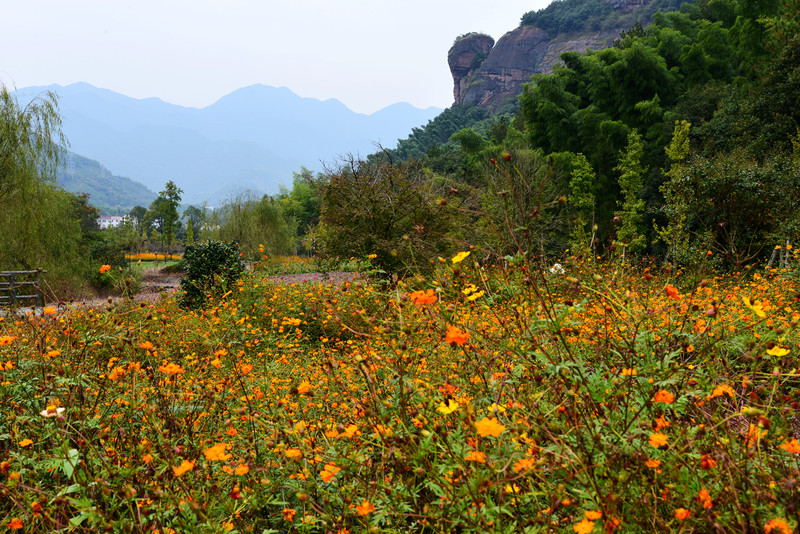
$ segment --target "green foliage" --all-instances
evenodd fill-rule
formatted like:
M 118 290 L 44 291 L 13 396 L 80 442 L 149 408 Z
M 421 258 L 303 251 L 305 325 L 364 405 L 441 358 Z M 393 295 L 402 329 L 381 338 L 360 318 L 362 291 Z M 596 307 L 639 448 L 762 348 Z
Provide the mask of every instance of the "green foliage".
M 397 165 L 374 158 L 365 162 L 351 157 L 326 175 L 321 190 L 322 207 L 319 232 L 323 256 L 343 258 L 353 257 L 360 258 L 375 254 L 374 264 L 391 273 L 425 270 L 430 260 L 447 253 L 452 246 L 447 235 L 457 230 L 459 218 L 449 205 L 440 201 L 445 196 L 445 184 L 428 174 L 416 162 L 407 162 Z
M 529 12 L 523 15 L 521 21 L 521 26 L 533 26 L 554 33 L 568 33 L 607 30 L 632 27 L 636 24 L 649 22 L 650 17 L 657 11 L 670 11 L 678 9 L 686 0 L 656 0 L 644 6 L 640 6 L 629 13 L 621 13 L 615 10 L 607 0 L 556 0 L 543 9 Z
M 618 181 L 623 198 L 620 204 L 621 209 L 614 214 L 618 220 L 619 226 L 617 237 L 626 252 L 637 254 L 643 251 L 646 245 L 646 240 L 642 226 L 642 222 L 645 203 L 640 197 L 643 184 L 642 177 L 645 171 L 641 163 L 643 148 L 641 137 L 635 129 L 628 136 L 628 144 L 615 170 L 620 173 Z
M 570 247 L 574 252 L 578 252 L 588 250 L 594 253 L 595 245 L 594 241 L 595 225 L 594 221 L 595 213 L 596 175 L 589 162 L 583 154 L 576 154 L 574 166 L 570 174 L 569 188 L 570 192 L 568 200 L 575 218 L 573 230 L 571 234 Z M 587 234 L 587 224 L 590 230 L 591 234 Z M 592 235 L 588 239 L 587 235 Z
M 219 235 L 221 240 L 226 241 L 237 242 L 245 256 L 252 261 L 259 261 L 264 253 L 289 255 L 295 251 L 296 239 L 296 223 L 294 218 L 286 214 L 284 206 L 279 199 L 266 195 L 259 198 L 254 194 L 245 192 L 227 200 L 215 213 L 220 219 Z
M 478 122 L 490 117 L 489 112 L 482 108 L 471 105 L 454 105 L 444 111 L 421 128 L 413 128 L 410 136 L 406 139 L 399 141 L 396 149 L 388 151 L 392 159 L 404 160 L 409 158 L 420 159 L 432 149 L 448 142 L 453 134 L 462 129 L 473 126 Z
M 85 202 L 55 186 L 53 181 L 64 149 L 65 140 L 61 132 L 56 96 L 50 93 L 38 97 L 25 105 L 20 105 L 5 86 L 0 86 L 0 270 L 30 269 L 41 268 L 47 271 L 46 280 L 53 290 L 64 296 L 78 292 L 81 288 L 83 275 L 88 267 L 81 251 L 81 227 L 79 223 L 86 216 Z
M 214 241 L 186 247 L 182 262 L 185 275 L 181 280 L 181 288 L 183 294 L 180 300 L 181 306 L 192 309 L 202 307 L 207 301 L 209 295 L 221 295 L 234 286 L 244 272 L 244 265 L 241 259 L 238 244 L 232 242 L 226 243 Z

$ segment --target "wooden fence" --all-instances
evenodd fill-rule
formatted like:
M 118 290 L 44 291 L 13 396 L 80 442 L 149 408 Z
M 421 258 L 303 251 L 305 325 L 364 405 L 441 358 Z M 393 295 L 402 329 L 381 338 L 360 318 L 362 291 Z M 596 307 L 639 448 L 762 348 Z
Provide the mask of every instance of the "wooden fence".
M 15 307 L 21 305 L 27 305 L 42 306 L 44 302 L 41 286 L 41 277 L 42 271 L 34 270 L 30 271 L 0 271 L 0 306 L 8 306 Z

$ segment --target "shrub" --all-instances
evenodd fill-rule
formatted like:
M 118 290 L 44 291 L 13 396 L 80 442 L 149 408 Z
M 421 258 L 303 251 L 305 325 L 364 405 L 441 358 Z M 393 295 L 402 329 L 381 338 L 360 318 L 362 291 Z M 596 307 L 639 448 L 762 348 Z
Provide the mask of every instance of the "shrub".
M 181 306 L 188 308 L 198 308 L 206 302 L 209 293 L 216 293 L 224 290 L 240 278 L 244 270 L 244 265 L 240 258 L 239 245 L 232 242 L 226 243 L 217 241 L 187 247 L 184 253 L 183 264 L 185 275 L 181 282 L 181 288 L 184 293 L 181 299 Z

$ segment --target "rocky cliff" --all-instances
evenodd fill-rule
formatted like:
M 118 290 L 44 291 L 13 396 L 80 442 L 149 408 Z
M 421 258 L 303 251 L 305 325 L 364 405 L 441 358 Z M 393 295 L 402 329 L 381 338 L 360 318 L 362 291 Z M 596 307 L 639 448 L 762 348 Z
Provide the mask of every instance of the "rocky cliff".
M 497 43 L 488 35 L 473 33 L 458 38 L 448 53 L 448 61 L 454 81 L 454 92 L 455 104 L 472 104 L 495 111 L 508 102 L 513 101 L 522 91 L 522 84 L 528 82 L 533 74 L 550 72 L 562 53 L 569 51 L 584 52 L 588 49 L 602 49 L 611 45 L 627 27 L 615 28 L 597 32 L 581 32 L 577 34 L 552 34 L 533 26 L 522 26 L 505 34 Z M 614 10 L 627 12 L 646 4 L 650 0 L 606 0 Z

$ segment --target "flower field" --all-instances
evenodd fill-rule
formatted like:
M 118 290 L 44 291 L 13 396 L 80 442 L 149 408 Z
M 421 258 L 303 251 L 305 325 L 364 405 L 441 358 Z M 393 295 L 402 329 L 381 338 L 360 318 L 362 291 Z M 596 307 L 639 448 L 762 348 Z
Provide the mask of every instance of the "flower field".
M 797 283 L 785 272 L 697 278 L 685 274 L 575 263 L 554 274 L 517 260 L 504 269 L 480 267 L 466 251 L 441 262 L 431 277 L 407 279 L 396 286 L 365 283 L 276 285 L 257 271 L 202 312 L 180 310 L 172 298 L 150 305 L 126 303 L 107 309 L 46 310 L 45 315 L 0 321 L 0 528 L 25 532 L 531 532 L 795 532 L 800 522 L 800 438 L 797 324 L 800 314 Z

